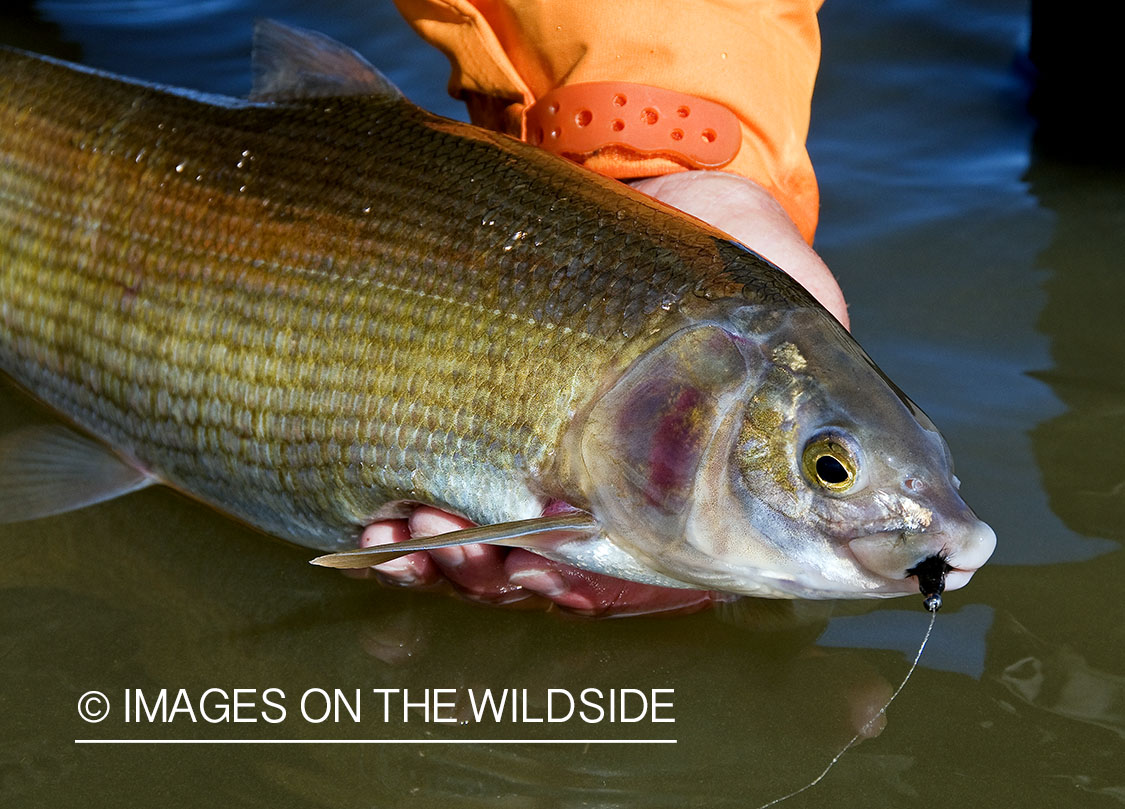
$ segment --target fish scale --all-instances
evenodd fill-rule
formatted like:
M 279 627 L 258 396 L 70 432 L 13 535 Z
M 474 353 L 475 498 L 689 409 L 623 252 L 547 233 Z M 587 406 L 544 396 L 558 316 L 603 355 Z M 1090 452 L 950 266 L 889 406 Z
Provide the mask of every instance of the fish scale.
M 743 286 L 763 264 L 744 250 L 733 271 L 720 236 L 511 139 L 433 117 L 401 100 L 364 96 L 262 105 L 173 93 L 5 51 L 0 67 L 0 365 L 32 392 L 169 483 L 278 536 L 325 549 L 352 545 L 361 526 L 397 500 L 430 502 L 487 523 L 536 516 L 547 498 L 563 492 L 553 463 L 565 428 L 608 379 L 681 319 L 679 309 Z M 758 280 L 762 296 L 805 301 L 803 290 L 772 278 Z
M 23 54 L 0 51 L 0 368 L 121 455 L 58 425 L 0 434 L 0 522 L 30 519 L 96 503 L 155 482 L 168 483 L 272 534 L 338 552 L 313 560 L 331 567 L 361 567 L 414 551 L 485 542 L 527 548 L 562 563 L 634 582 L 778 597 L 890 597 L 920 586 L 933 610 L 944 589 L 962 586 L 993 550 L 996 535 L 960 499 L 947 447 L 931 421 L 884 376 L 835 319 L 785 273 L 712 228 L 523 143 L 426 113 L 410 104 L 357 54 L 322 36 L 264 20 L 255 27 L 255 88 L 251 102 L 166 90 Z M 458 512 L 483 526 L 373 549 L 349 549 L 365 523 L 401 514 L 419 502 Z

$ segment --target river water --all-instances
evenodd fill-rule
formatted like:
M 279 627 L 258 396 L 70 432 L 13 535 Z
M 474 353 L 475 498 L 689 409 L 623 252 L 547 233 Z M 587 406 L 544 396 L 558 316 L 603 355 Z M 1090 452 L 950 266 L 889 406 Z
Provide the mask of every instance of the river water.
M 307 552 L 262 537 L 166 490 L 153 489 L 84 512 L 0 529 L 0 798 L 1 806 L 570 807 L 755 807 L 810 781 L 890 694 L 904 674 L 928 623 L 917 597 L 886 602 L 788 605 L 751 602 L 695 616 L 595 622 L 475 606 L 442 596 L 387 589 L 306 566 Z M 817 247 L 837 273 L 850 303 L 855 334 L 886 372 L 934 418 L 951 444 L 966 497 L 1000 537 L 994 560 L 963 590 L 948 594 L 919 669 L 888 713 L 882 733 L 859 744 L 815 788 L 792 799 L 793 807 L 1006 806 L 1093 807 L 1125 804 L 1125 632 L 1114 582 L 1125 578 L 1125 353 L 1120 312 L 1125 293 L 1125 172 L 1104 161 L 1066 162 L 1041 144 L 1026 109 L 1028 9 L 1009 0 L 897 0 L 876 4 L 830 0 L 821 16 L 825 47 L 809 142 L 824 197 Z M 462 116 L 444 92 L 448 65 L 413 36 L 388 4 L 169 0 L 53 0 L 0 11 L 0 41 L 150 80 L 234 95 L 247 92 L 251 21 L 266 15 L 325 32 L 365 53 L 415 101 L 442 114 Z M 0 383 L 0 424 L 45 422 L 50 416 L 5 382 Z M 505 691 L 528 699 L 515 718 L 472 720 L 472 699 Z M 111 712 L 100 724 L 82 721 L 78 699 L 93 689 L 106 694 Z M 322 694 L 337 691 L 360 711 L 322 718 Z M 585 689 L 595 707 L 553 723 Z M 137 691 L 151 711 L 180 706 L 167 723 L 144 715 Z M 229 744 L 270 740 L 337 740 L 339 744 Z M 129 745 L 78 744 L 83 739 L 151 740 Z M 546 738 L 586 744 L 533 744 Z M 671 743 L 606 744 L 625 739 Z

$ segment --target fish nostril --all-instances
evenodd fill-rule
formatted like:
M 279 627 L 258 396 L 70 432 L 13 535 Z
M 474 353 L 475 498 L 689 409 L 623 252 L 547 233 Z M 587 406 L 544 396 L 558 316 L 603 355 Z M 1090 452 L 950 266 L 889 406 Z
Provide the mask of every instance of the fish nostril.
M 945 556 L 937 553 L 928 557 L 906 571 L 907 576 L 916 576 L 919 584 L 919 589 L 924 597 L 924 605 L 928 611 L 935 612 L 942 606 L 942 594 L 945 588 L 945 582 L 946 574 L 953 568 L 948 563 Z

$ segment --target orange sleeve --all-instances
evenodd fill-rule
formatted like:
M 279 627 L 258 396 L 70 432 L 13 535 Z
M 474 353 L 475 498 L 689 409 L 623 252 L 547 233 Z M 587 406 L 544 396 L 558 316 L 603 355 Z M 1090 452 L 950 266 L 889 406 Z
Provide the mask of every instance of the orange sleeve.
M 812 93 L 821 50 L 816 14 L 822 0 L 638 0 L 543 2 L 539 0 L 395 0 L 397 7 L 419 34 L 444 52 L 453 64 L 449 92 L 467 102 L 474 123 L 524 138 L 523 111 L 540 96 L 561 85 L 612 80 L 646 84 L 718 102 L 734 112 L 740 123 L 742 142 L 736 157 L 724 169 L 759 182 L 778 200 L 811 244 L 817 221 L 819 202 L 817 185 L 806 147 Z M 587 167 L 616 178 L 652 176 L 686 169 L 673 159 L 635 154 L 613 147 L 586 157 L 582 162 Z

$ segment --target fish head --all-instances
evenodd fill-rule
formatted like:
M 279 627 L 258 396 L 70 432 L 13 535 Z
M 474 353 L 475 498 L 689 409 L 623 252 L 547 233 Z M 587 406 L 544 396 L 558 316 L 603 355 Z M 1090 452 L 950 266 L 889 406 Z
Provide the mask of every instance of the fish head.
M 961 499 L 948 446 L 932 422 L 885 376 L 832 316 L 815 307 L 783 309 L 748 304 L 679 331 L 641 356 L 596 403 L 583 425 L 580 451 L 587 494 L 609 540 L 660 573 L 690 586 L 772 597 L 838 598 L 890 596 L 918 592 L 924 570 L 946 572 L 944 588 L 962 587 L 992 553 L 996 536 Z

